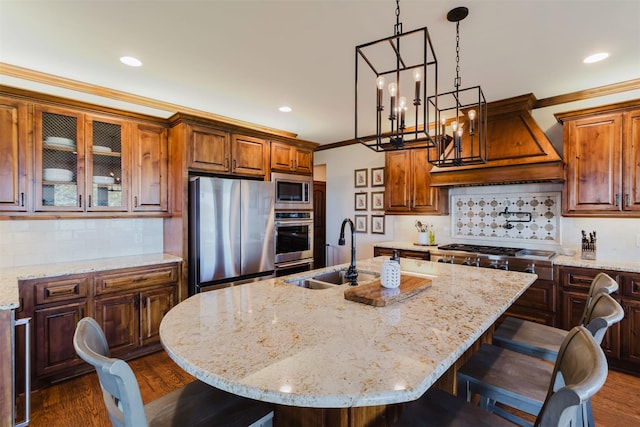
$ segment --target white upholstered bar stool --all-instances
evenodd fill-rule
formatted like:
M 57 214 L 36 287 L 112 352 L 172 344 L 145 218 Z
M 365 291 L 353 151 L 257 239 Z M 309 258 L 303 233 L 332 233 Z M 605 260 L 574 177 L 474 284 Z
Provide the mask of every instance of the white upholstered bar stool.
M 543 405 L 549 382 L 553 378 L 554 385 L 557 380 L 553 375 L 553 368 L 550 363 L 539 358 L 526 355 L 492 345 L 483 345 L 458 372 L 458 390 L 466 391 L 468 401 L 473 393 L 480 395 L 481 406 L 521 425 L 531 425 L 523 419 L 497 405 L 499 403 L 535 416 L 539 413 Z M 588 324 L 586 328 L 593 337 L 595 344 L 600 345 L 608 327 L 622 320 L 624 313 L 622 307 L 609 294 L 600 294 L 595 297 L 588 313 Z M 581 425 L 593 425 L 590 402 L 586 400 L 582 405 L 581 414 Z M 566 347 L 567 334 L 558 354 L 558 359 L 562 354 L 563 348 Z M 575 363 L 580 363 L 578 358 Z
M 223 391 L 196 380 L 146 405 L 143 404 L 136 378 L 130 367 L 124 360 L 109 358 L 109 350 L 103 331 L 93 318 L 85 317 L 78 323 L 73 339 L 76 352 L 85 361 L 95 367 L 98 375 L 105 403 L 113 427 L 179 426 L 183 427 L 200 426 L 224 426 L 245 427 L 249 425 L 259 425 L 272 417 L 272 406 L 266 403 L 243 398 Z
M 597 392 L 604 385 L 607 375 L 607 363 L 603 352 L 590 333 L 583 327 L 577 326 L 568 333 L 552 372 L 552 378 L 562 376 L 565 385 L 554 390 L 554 381 L 548 381 L 542 407 L 533 426 L 540 427 L 557 427 L 576 426 L 580 418 L 579 413 L 581 405 Z M 437 389 L 431 389 L 419 399 L 404 405 L 402 412 L 395 425 L 405 427 L 419 426 L 428 427 L 494 427 L 513 426 L 512 423 L 477 406 Z M 513 373 L 516 378 L 518 373 Z
M 512 317 L 506 317 L 493 334 L 493 344 L 505 348 L 521 353 L 542 358 L 551 361 L 555 361 L 559 348 L 568 331 L 561 329 Z M 583 313 L 579 325 L 586 326 L 588 312 L 596 296 L 602 293 L 611 294 L 618 290 L 618 283 L 606 273 L 599 273 L 592 281 Z

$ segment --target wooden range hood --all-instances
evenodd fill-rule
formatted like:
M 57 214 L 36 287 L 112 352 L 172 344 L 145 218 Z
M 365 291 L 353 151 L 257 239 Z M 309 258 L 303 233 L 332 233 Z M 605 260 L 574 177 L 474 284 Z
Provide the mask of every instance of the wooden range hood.
M 533 93 L 499 101 L 488 103 L 487 144 L 487 162 L 483 164 L 456 167 L 438 168 L 434 167 L 431 171 L 431 185 L 443 187 L 534 182 L 563 182 L 563 163 L 562 159 L 544 133 L 534 120 L 531 114 L 532 107 L 536 100 Z

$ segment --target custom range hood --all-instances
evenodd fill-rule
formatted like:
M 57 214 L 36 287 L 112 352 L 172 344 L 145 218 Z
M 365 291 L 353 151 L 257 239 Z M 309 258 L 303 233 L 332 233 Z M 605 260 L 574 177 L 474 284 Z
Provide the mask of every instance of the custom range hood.
M 559 182 L 563 180 L 563 161 L 551 143 L 531 115 L 531 109 L 536 100 L 532 93 L 487 104 L 488 115 L 487 134 L 487 163 L 443 168 L 434 167 L 431 171 L 431 185 L 444 187 L 535 182 Z

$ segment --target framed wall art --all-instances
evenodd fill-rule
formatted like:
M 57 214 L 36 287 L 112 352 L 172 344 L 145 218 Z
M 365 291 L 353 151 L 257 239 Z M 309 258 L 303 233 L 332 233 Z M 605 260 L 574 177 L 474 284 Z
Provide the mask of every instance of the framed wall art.
M 371 218 L 371 233 L 376 234 L 385 234 L 385 216 L 383 215 L 372 215 Z
M 367 210 L 368 198 L 368 193 L 355 193 L 354 198 L 354 209 L 357 211 L 365 211 Z
M 359 188 L 364 188 L 368 187 L 368 169 L 356 169 L 358 170 L 354 170 L 354 187 Z
M 367 233 L 367 215 L 356 215 L 354 216 L 355 222 L 355 231 L 359 233 Z
M 379 192 L 372 192 L 371 195 L 371 210 L 384 210 L 385 205 L 384 196 L 385 198 L 385 193 L 386 192 L 383 191 Z
M 384 186 L 385 184 L 385 170 L 384 166 L 379 168 L 372 168 L 371 171 L 371 186 L 373 187 L 377 187 Z

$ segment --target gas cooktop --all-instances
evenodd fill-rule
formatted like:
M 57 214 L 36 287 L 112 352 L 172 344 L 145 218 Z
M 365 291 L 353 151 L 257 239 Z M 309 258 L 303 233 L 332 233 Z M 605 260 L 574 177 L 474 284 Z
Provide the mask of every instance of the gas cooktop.
M 522 251 L 522 248 L 516 248 L 502 247 L 481 245 L 461 244 L 448 244 L 446 245 L 438 246 L 438 249 L 445 250 L 451 250 L 491 255 L 512 256 L 516 256 L 517 252 Z

